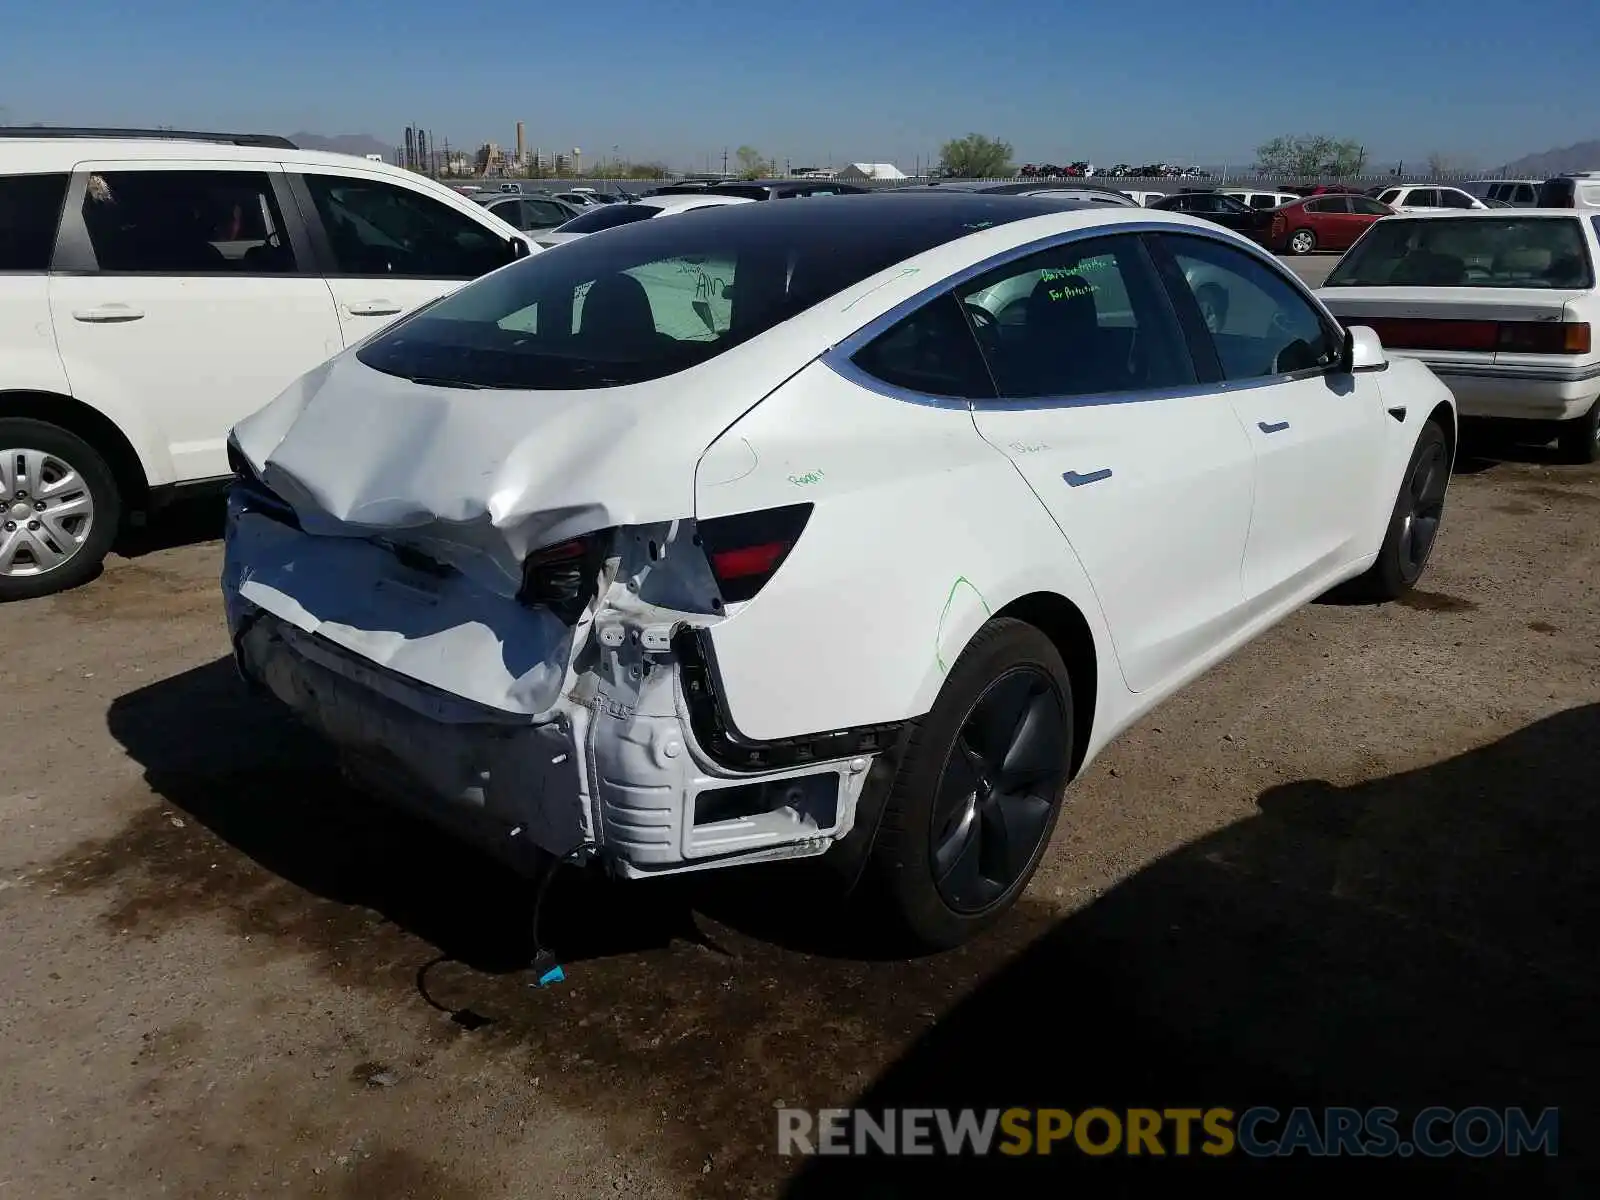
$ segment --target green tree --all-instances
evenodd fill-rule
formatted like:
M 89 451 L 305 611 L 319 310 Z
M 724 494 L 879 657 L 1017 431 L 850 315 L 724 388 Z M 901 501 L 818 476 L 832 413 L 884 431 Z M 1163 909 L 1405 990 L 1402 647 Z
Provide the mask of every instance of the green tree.
M 765 174 L 766 160 L 760 151 L 750 145 L 742 145 L 735 151 L 735 156 L 738 162 L 741 177 L 747 179 L 759 179 Z
M 1328 176 L 1341 177 L 1358 175 L 1365 169 L 1367 154 L 1361 143 L 1353 139 L 1338 139 L 1325 135 L 1285 135 L 1269 140 L 1256 148 L 1256 169 L 1264 173 L 1294 176 Z
M 946 175 L 958 178 L 984 178 L 1009 177 L 1012 173 L 1012 147 L 1010 143 L 975 133 L 970 133 L 964 137 L 945 142 L 941 148 L 941 168 Z

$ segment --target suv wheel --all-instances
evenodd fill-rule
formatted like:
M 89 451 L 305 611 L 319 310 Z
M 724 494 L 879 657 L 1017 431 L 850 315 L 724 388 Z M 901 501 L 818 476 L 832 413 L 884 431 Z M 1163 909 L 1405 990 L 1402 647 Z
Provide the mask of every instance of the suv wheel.
M 114 478 L 104 459 L 83 439 L 50 423 L 24 418 L 0 418 L 0 600 L 9 601 L 44 596 L 76 586 L 94 577 L 111 545 L 120 521 L 121 501 Z
M 902 938 L 918 950 L 945 949 L 965 941 L 1008 910 L 1026 886 L 1046 848 L 1058 816 L 1073 753 L 1072 690 L 1067 670 L 1053 642 L 1033 625 L 1002 617 L 982 628 L 952 668 L 931 710 L 915 730 L 892 786 L 872 853 L 875 889 Z

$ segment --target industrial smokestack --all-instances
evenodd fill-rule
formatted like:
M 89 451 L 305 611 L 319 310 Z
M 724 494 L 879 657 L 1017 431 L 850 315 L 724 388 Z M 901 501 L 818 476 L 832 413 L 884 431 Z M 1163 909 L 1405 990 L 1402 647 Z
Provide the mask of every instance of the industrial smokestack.
M 515 149 L 518 166 L 525 162 L 525 137 L 524 122 L 519 120 L 516 124 Z

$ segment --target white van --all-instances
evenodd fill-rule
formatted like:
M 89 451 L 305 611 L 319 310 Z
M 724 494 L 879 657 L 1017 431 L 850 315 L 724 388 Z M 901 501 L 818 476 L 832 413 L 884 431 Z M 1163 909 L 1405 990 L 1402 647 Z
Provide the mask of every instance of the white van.
M 230 479 L 226 433 L 305 372 L 471 279 L 540 250 L 527 235 L 453 189 L 408 170 L 347 155 L 299 150 L 282 137 L 158 131 L 27 128 L 0 131 L 0 453 L 7 506 L 0 531 L 0 601 L 45 595 L 90 580 L 121 528 L 156 510 L 177 491 Z

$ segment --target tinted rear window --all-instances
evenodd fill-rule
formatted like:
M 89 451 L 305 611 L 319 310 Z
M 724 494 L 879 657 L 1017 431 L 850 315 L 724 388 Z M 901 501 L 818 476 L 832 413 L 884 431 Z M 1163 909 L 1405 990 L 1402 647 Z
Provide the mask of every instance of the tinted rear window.
M 1537 207 L 1573 207 L 1576 189 L 1574 180 L 1558 178 L 1546 181 L 1541 187 L 1537 203 Z
M 1513 217 L 1416 220 L 1390 218 L 1376 223 L 1334 269 L 1324 286 L 1433 286 L 1574 289 L 1592 287 L 1593 273 L 1581 225 L 1574 219 Z
M 1052 210 L 1023 197 L 952 196 L 947 198 L 841 197 L 827 205 L 727 205 L 633 225 L 602 237 L 577 240 L 483 278 L 377 336 L 357 353 L 362 363 L 389 374 L 452 386 L 528 389 L 600 388 L 643 382 L 687 369 L 767 330 L 856 282 L 939 244 L 981 229 Z
M 0 177 L 0 271 L 45 271 L 51 258 L 68 179 L 66 173 L 11 176 Z
M 564 233 L 594 233 L 631 223 L 650 219 L 662 212 L 657 206 L 627 204 L 591 208 L 561 225 L 558 231 Z

